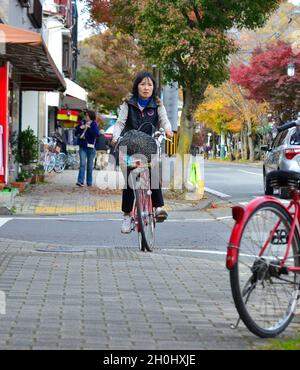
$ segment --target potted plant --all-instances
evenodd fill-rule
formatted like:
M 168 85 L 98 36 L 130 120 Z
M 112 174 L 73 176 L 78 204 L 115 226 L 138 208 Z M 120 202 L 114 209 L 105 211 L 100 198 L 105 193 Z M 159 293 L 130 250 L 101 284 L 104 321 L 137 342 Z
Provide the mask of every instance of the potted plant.
M 21 166 L 21 171 L 19 172 L 15 182 L 13 182 L 15 186 L 23 189 L 26 184 L 20 185 L 15 183 L 25 183 L 32 175 L 32 170 L 31 165 L 37 160 L 38 156 L 38 139 L 35 135 L 33 130 L 29 126 L 26 130 L 22 131 L 17 135 L 13 133 L 11 142 L 12 148 L 12 153 L 15 159 Z
M 38 163 L 35 168 L 33 172 L 33 175 L 31 181 L 32 184 L 35 184 L 39 182 L 44 182 L 45 174 L 44 167 L 42 163 Z
M 14 156 L 16 161 L 22 165 L 22 169 L 28 170 L 33 162 L 37 160 L 38 156 L 38 139 L 35 135 L 33 130 L 29 126 L 26 130 L 22 131 L 17 135 L 12 144 L 12 153 Z
M 10 183 L 11 187 L 16 188 L 18 188 L 20 192 L 23 192 L 25 190 L 28 183 L 28 181 L 31 177 L 32 176 L 31 172 L 24 170 L 23 170 L 17 175 L 19 176 L 15 179 L 17 180 Z

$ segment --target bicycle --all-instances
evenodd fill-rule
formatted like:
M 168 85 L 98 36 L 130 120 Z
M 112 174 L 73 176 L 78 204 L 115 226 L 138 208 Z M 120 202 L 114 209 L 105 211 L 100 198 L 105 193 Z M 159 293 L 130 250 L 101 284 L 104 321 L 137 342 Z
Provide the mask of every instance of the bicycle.
M 142 251 L 152 252 L 154 248 L 155 236 L 155 226 L 156 222 L 152 202 L 151 193 L 152 195 L 150 180 L 150 170 L 151 164 L 147 163 L 144 163 L 139 159 L 134 158 L 134 156 L 128 156 L 125 159 L 126 165 L 132 169 L 138 169 L 138 174 L 131 171 L 129 179 L 131 175 L 131 186 L 134 192 L 134 201 L 131 219 L 132 230 L 136 230 L 138 234 L 139 249 Z M 162 127 L 160 130 L 155 132 L 152 136 L 154 137 L 157 147 L 159 165 L 160 177 L 161 179 L 162 144 L 164 140 L 173 141 L 166 137 L 165 131 Z M 135 179 L 132 179 L 132 174 L 137 175 Z M 120 141 L 120 137 L 117 144 L 116 148 Z
M 271 171 L 266 177 L 273 188 L 288 188 L 292 195 L 292 199 L 287 207 L 275 198 L 267 196 L 253 200 L 245 208 L 238 206 L 233 207 L 232 214 L 235 224 L 232 230 L 227 251 L 226 266 L 230 272 L 230 284 L 234 303 L 239 315 L 237 322 L 232 328 L 237 328 L 241 319 L 251 332 L 260 337 L 265 338 L 275 337 L 287 328 L 294 316 L 299 297 L 300 277 L 300 172 L 286 171 Z M 300 113 L 297 120 L 278 127 L 279 132 L 295 126 L 300 130 Z
M 43 137 L 40 141 L 41 154 L 40 161 L 43 163 L 44 169 L 46 173 L 50 173 L 54 168 L 56 163 L 55 154 L 52 149 L 54 145 L 53 139 L 52 139 L 48 137 Z

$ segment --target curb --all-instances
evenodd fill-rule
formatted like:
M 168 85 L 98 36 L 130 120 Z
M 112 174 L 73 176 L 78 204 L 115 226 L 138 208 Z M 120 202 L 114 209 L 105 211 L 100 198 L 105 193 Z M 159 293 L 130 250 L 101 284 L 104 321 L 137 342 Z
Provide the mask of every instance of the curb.
M 19 192 L 17 189 L 12 192 L 1 192 L 0 195 L 0 215 L 10 215 L 14 214 L 14 210 L 13 212 L 15 201 L 15 197 Z

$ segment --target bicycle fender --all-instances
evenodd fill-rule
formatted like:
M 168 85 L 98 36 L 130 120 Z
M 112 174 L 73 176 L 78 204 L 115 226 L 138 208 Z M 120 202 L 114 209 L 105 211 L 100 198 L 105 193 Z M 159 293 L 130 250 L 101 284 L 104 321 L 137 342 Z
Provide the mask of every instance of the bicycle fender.
M 239 206 L 232 207 L 232 215 L 235 222 L 234 226 L 232 230 L 227 249 L 226 262 L 226 268 L 230 270 L 234 267 L 237 261 L 238 254 L 238 250 L 240 243 L 241 238 L 245 225 L 248 220 L 250 216 L 259 205 L 266 202 L 271 202 L 276 203 L 282 206 L 282 203 L 275 198 L 271 197 L 263 197 L 252 200 L 246 207 Z

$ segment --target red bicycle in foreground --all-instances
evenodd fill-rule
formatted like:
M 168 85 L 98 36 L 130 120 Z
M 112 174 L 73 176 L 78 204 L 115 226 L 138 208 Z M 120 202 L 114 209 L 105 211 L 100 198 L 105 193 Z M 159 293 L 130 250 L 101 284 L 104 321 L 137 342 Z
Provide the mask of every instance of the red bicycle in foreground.
M 299 297 L 300 273 L 300 173 L 288 171 L 272 171 L 267 175 L 267 179 L 274 188 L 284 187 L 291 191 L 292 199 L 287 207 L 273 197 L 263 197 L 252 201 L 244 208 L 239 206 L 233 207 L 232 213 L 235 224 L 232 231 L 227 252 L 226 265 L 230 272 L 230 281 L 233 298 L 239 317 L 235 329 L 241 319 L 249 330 L 258 336 L 264 338 L 274 337 L 286 329 L 293 318 Z M 300 127 L 300 119 L 295 122 L 290 122 L 278 128 L 280 132 L 294 126 Z

